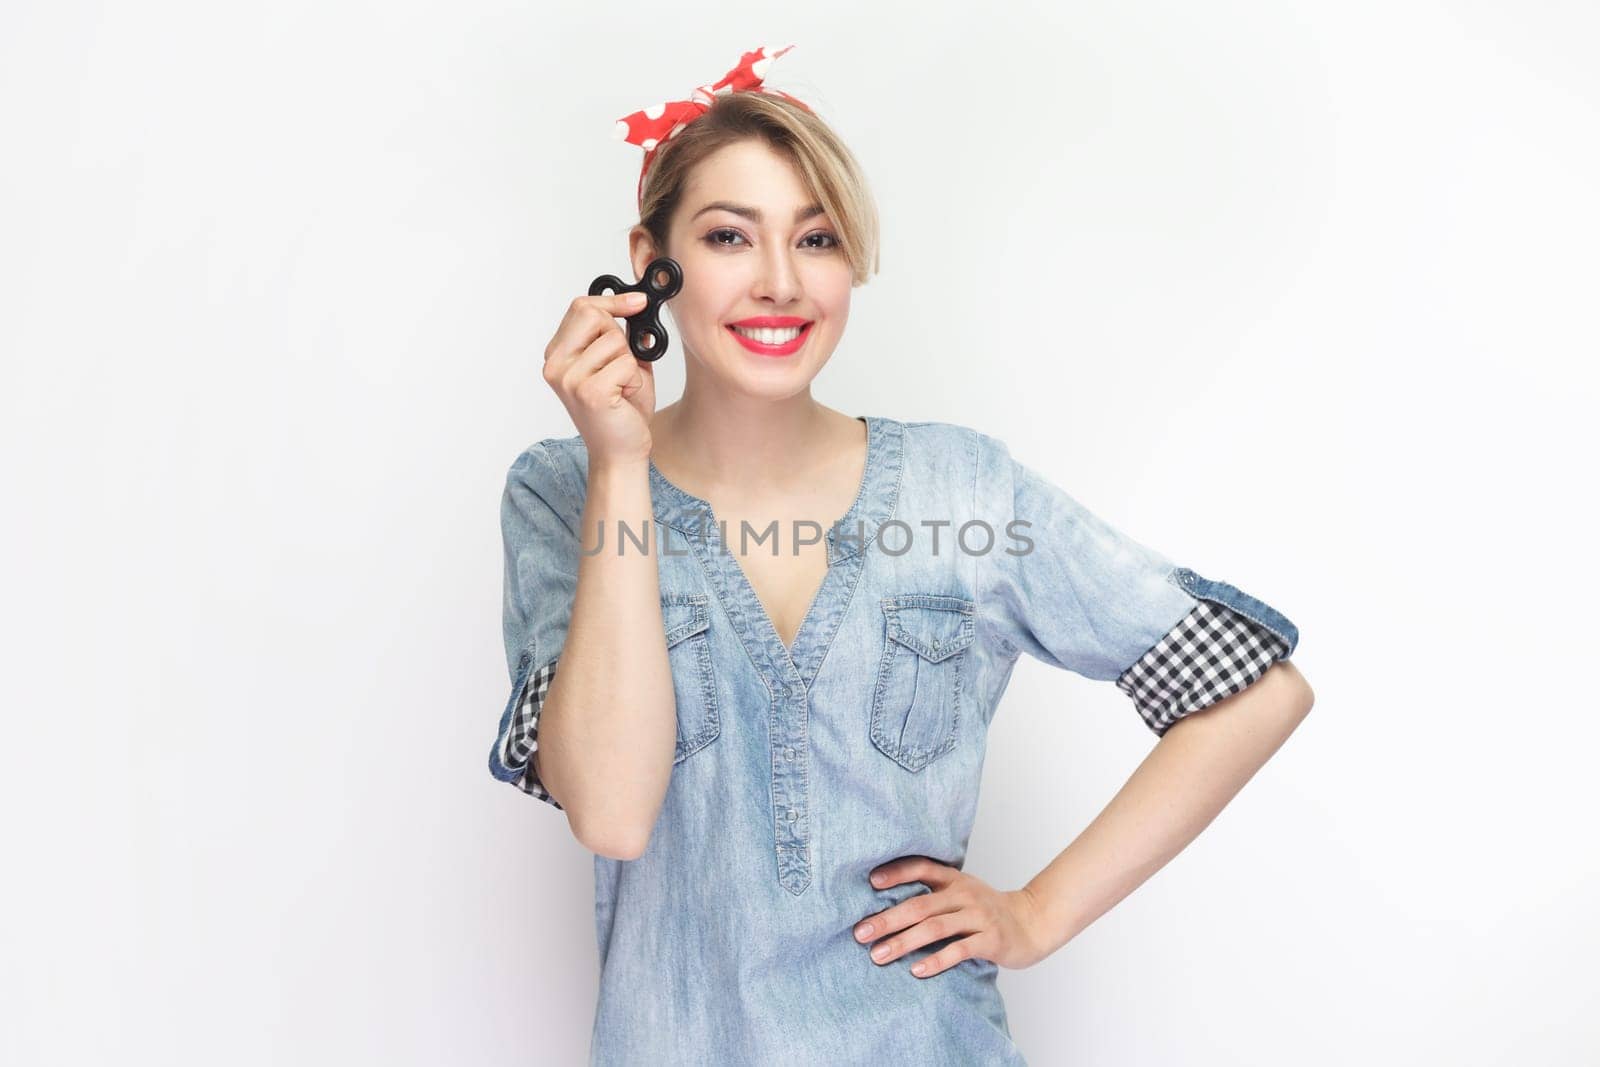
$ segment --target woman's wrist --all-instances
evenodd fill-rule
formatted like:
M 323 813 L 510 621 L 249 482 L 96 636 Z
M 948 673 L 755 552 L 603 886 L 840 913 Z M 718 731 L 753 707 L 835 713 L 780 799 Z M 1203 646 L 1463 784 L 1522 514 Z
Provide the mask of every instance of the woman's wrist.
M 640 459 L 592 460 L 589 465 L 588 480 L 591 488 L 600 483 L 628 485 L 632 484 L 641 477 L 647 477 L 650 463 L 649 457 Z

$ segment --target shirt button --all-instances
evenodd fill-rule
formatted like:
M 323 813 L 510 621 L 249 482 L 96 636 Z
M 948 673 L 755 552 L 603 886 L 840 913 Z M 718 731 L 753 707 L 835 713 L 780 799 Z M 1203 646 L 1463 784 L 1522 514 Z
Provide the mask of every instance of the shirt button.
M 785 749 L 785 759 L 789 761 L 793 761 L 795 757 L 795 749 L 791 747 Z
M 798 814 L 796 810 L 792 808 L 788 810 L 787 817 L 790 822 L 793 822 L 797 820 Z

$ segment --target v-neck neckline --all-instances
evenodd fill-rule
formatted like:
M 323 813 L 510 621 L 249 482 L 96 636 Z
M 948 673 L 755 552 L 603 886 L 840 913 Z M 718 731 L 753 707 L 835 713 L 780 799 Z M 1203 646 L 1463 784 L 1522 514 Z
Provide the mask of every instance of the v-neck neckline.
M 758 646 L 764 646 L 780 682 L 791 685 L 797 676 L 805 685 L 837 627 L 837 614 L 817 609 L 846 579 L 852 587 L 860 566 L 840 569 L 841 562 L 857 564 L 894 508 L 902 463 L 902 423 L 874 416 L 857 416 L 867 427 L 866 456 L 856 494 L 848 510 L 823 532 L 827 548 L 827 568 L 798 626 L 792 645 L 784 645 L 766 605 L 761 601 L 736 555 L 724 549 L 717 518 L 709 502 L 676 486 L 662 474 L 651 459 L 649 469 L 656 519 L 684 534 L 716 585 L 724 604 L 737 623 L 740 615 Z M 819 620 L 827 620 L 827 634 L 818 635 Z

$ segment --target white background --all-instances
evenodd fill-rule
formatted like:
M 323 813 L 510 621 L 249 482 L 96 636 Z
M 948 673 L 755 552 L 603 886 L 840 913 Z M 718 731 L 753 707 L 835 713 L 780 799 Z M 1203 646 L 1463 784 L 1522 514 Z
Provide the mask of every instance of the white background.
M 1302 629 L 1295 660 L 1318 694 L 1309 720 L 1188 851 L 1056 955 L 1000 977 L 1014 1036 L 1033 1064 L 1580 1064 L 1600 1058 L 1597 988 L 1593 520 L 1597 142 L 1596 18 L 1589 4 L 1182 2 L 955 6 L 674 4 L 668 6 L 306 2 L 33 3 L 0 14 L 0 463 L 4 472 L 4 831 L 0 1059 L 18 1064 L 582 1063 L 597 990 L 590 859 L 555 810 L 489 777 L 485 761 L 508 689 L 500 629 L 499 497 L 507 465 L 532 440 L 574 431 L 537 369 L 561 312 L 598 272 L 622 273 L 640 150 L 611 138 L 615 118 L 715 79 L 758 43 L 796 43 L 770 77 L 832 121 L 865 165 L 884 219 L 883 273 L 855 292 L 850 326 L 814 394 L 845 413 L 955 421 L 993 433 L 1101 515 L 1180 562 L 1272 602 Z M 1096 814 L 1154 742 L 1121 692 L 1025 659 L 996 720 L 967 869 L 1004 889 L 1023 884 Z M 678 396 L 681 360 L 659 368 L 661 404 Z

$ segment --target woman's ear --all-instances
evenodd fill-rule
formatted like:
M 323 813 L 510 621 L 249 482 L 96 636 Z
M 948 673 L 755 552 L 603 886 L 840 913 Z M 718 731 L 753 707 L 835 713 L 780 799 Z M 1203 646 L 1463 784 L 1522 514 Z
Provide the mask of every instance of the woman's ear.
M 646 229 L 640 225 L 635 225 L 629 233 L 630 249 L 630 261 L 633 272 L 633 281 L 643 280 L 646 266 L 661 254 L 655 250 L 652 238 Z

